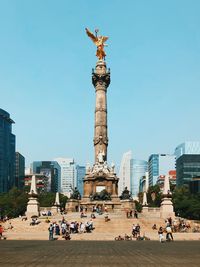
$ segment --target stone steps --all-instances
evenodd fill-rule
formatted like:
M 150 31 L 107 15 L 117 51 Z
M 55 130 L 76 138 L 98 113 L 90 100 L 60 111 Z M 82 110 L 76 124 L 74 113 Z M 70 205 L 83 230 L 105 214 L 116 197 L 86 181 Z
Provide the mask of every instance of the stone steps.
M 120 214 L 109 214 L 110 221 L 106 222 L 105 221 L 104 215 L 96 215 L 96 219 L 93 219 L 93 223 L 95 228 L 91 233 L 75 234 L 71 234 L 72 240 L 113 240 L 116 236 L 120 235 L 124 236 L 126 232 L 126 234 L 131 235 L 132 231 L 132 225 L 139 223 L 141 230 L 141 235 L 145 234 L 147 236 L 152 240 L 158 240 L 157 230 L 152 230 L 153 223 L 156 223 L 157 227 L 166 225 L 165 224 L 164 220 L 156 218 L 146 218 L 141 216 L 137 219 L 133 218 L 128 218 L 122 213 Z M 23 239 L 32 240 L 48 240 L 48 231 L 49 223 L 45 222 L 46 217 L 42 217 L 39 219 L 41 223 L 35 226 L 30 226 L 30 221 L 32 220 L 22 221 L 19 217 L 10 221 L 14 227 L 12 230 L 8 229 L 4 234 L 10 239 L 25 240 Z M 90 213 L 87 218 L 80 218 L 80 213 L 70 213 L 63 217 L 69 222 L 73 221 L 84 222 L 84 223 L 90 220 Z M 177 240 L 182 239 L 197 240 L 200 238 L 200 234 L 188 233 L 178 233 L 174 235 L 176 236 Z M 63 216 L 53 216 L 49 218 L 51 222 L 57 222 L 61 221 Z M 4 225 L 5 228 L 8 228 L 10 222 L 6 222 Z M 57 236 L 58 240 L 63 240 L 61 236 Z

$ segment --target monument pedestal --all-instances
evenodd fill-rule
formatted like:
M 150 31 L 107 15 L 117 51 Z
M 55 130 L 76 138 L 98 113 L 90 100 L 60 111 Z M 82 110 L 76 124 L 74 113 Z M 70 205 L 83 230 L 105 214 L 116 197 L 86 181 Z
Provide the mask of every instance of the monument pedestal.
M 72 199 L 70 199 L 66 204 L 65 208 L 67 211 L 72 212 L 79 211 L 80 204 L 80 200 Z
M 56 192 L 56 196 L 54 205 L 51 207 L 51 210 L 53 214 L 61 213 L 60 212 L 60 203 L 59 196 L 59 192 Z
M 160 217 L 166 219 L 170 217 L 173 218 L 175 217 L 175 215 L 172 201 L 170 200 L 172 199 L 171 196 L 170 188 L 169 177 L 167 174 L 165 177 L 164 183 L 163 198 L 161 203 L 160 212 Z
M 27 204 L 27 208 L 26 215 L 27 217 L 38 216 L 40 215 L 39 208 L 39 204 L 37 198 L 33 197 L 30 197 L 28 202 Z
M 146 215 L 149 211 L 149 210 L 148 206 L 143 206 L 142 209 L 142 213 Z
M 55 206 L 55 205 L 51 207 L 51 212 L 52 210 L 53 215 L 55 215 L 59 213 L 60 213 L 60 207 L 59 206 Z
M 160 211 L 160 217 L 164 219 L 166 219 L 170 217 L 173 218 L 175 217 L 174 209 L 173 208 L 173 204 L 171 200 L 171 199 L 172 198 L 164 197 L 161 204 Z
M 142 213 L 146 215 L 149 211 L 147 200 L 147 196 L 146 191 L 144 191 L 143 196 L 142 211 Z
M 27 204 L 27 208 L 26 215 L 27 217 L 38 216 L 40 215 L 39 208 L 38 196 L 36 186 L 36 177 L 37 176 L 33 175 L 31 181 L 31 186 L 29 194 L 29 200 Z
M 114 167 L 109 167 L 106 162 L 102 160 L 102 161 L 95 163 L 92 168 L 87 169 L 86 176 L 85 174 L 84 181 L 84 193 L 83 197 L 81 201 L 81 205 L 86 206 L 87 206 L 89 210 L 92 210 L 93 205 L 94 206 L 99 205 L 103 207 L 104 203 L 106 203 L 107 208 L 111 211 L 120 209 L 120 201 L 118 197 L 118 178 L 115 173 L 114 171 Z M 105 197 L 107 197 L 107 201 L 106 199 Z
M 116 198 L 109 201 L 110 200 L 106 201 L 100 200 L 95 201 L 91 201 L 87 199 L 81 201 L 81 206 L 86 207 L 87 207 L 88 211 L 92 212 L 94 206 L 97 207 L 98 207 L 104 212 L 106 206 L 107 211 L 110 212 L 116 212 L 121 210 L 121 205 L 120 200 Z
M 135 209 L 135 204 L 133 200 L 129 199 L 123 199 L 125 200 L 120 200 L 121 205 L 121 209 L 122 211 L 131 210 Z

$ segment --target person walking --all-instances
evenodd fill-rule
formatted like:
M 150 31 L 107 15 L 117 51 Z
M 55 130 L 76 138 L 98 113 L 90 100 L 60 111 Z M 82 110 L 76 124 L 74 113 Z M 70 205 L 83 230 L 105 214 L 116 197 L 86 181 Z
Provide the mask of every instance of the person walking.
M 138 219 L 138 214 L 136 210 L 134 212 L 134 218 Z
M 48 229 L 49 231 L 49 239 L 50 241 L 54 240 L 53 235 L 54 228 L 52 224 L 51 223 Z
M 136 237 L 136 228 L 135 224 L 133 224 L 132 229 L 132 233 L 133 237 Z
M 174 240 L 173 237 L 172 233 L 172 229 L 170 225 L 167 225 L 166 230 L 166 241 L 173 241 Z
M 163 229 L 161 226 L 158 231 L 159 239 L 159 240 L 162 244 L 164 242 Z

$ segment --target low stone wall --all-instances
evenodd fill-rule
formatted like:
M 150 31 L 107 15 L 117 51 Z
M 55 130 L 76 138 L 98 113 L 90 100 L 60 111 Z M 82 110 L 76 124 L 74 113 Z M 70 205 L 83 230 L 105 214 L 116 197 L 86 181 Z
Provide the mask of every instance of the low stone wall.
M 148 207 L 145 209 L 145 213 L 143 213 L 144 215 L 155 218 L 160 218 L 160 208 L 156 207 Z
M 40 211 L 51 211 L 51 208 L 53 207 L 40 207 Z

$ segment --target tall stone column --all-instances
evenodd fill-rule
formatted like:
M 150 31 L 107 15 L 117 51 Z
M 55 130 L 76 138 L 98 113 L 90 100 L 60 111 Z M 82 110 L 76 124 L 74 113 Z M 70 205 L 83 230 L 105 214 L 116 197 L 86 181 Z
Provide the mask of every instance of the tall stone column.
M 108 144 L 107 123 L 107 99 L 106 97 L 107 89 L 110 83 L 110 73 L 109 69 L 107 72 L 106 63 L 104 60 L 100 60 L 96 63 L 96 67 L 92 74 L 92 82 L 95 88 L 96 95 L 95 116 L 94 142 L 95 156 L 95 163 L 98 162 L 98 157 L 99 153 L 103 153 L 104 161 L 107 161 L 107 148 Z

